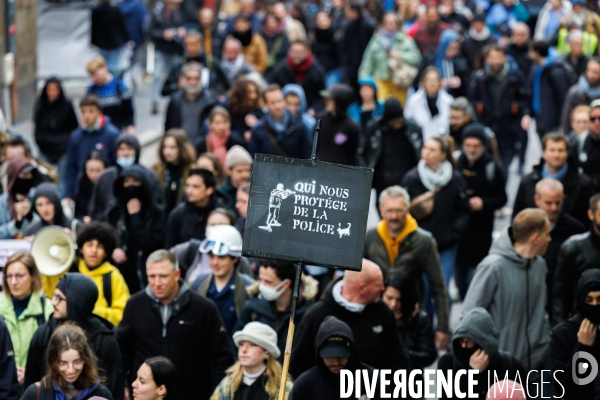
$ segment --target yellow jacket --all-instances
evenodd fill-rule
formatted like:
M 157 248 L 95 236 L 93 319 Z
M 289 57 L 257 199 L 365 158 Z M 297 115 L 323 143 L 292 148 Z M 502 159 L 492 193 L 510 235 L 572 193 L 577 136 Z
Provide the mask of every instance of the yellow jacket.
M 94 308 L 93 313 L 107 319 L 117 327 L 122 318 L 125 306 L 130 296 L 130 293 L 124 279 L 119 270 L 108 262 L 103 263 L 98 267 L 92 270 L 88 269 L 83 260 L 79 261 L 79 272 L 91 278 L 96 283 L 99 292 L 99 296 Z M 104 295 L 103 280 L 103 276 L 111 272 L 111 279 L 112 301 L 111 307 L 109 307 Z
M 258 73 L 262 73 L 266 70 L 268 63 L 268 51 L 266 43 L 260 35 L 255 33 L 252 37 L 250 44 L 246 47 L 242 49 L 245 59 L 248 63 L 255 67 Z

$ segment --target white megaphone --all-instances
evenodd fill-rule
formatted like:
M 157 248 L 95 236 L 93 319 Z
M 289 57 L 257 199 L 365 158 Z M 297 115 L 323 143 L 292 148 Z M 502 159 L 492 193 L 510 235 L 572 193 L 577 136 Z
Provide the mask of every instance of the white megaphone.
M 77 247 L 71 235 L 64 231 L 62 227 L 56 226 L 49 226 L 42 229 L 36 234 L 31 246 L 30 252 L 34 259 L 38 269 L 41 274 L 47 276 L 56 276 L 61 274 L 71 266 L 75 257 Z

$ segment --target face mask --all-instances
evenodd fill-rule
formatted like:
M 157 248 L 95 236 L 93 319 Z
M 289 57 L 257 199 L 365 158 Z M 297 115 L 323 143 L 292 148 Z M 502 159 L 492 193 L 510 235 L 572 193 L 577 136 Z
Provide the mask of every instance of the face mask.
M 25 179 L 19 178 L 17 177 L 14 183 L 12 188 L 12 192 L 15 194 L 20 194 L 27 195 L 32 187 L 33 185 L 33 179 Z
M 130 156 L 132 157 L 117 157 L 116 163 L 122 168 L 125 169 L 129 168 L 135 164 L 135 156 Z
M 585 303 L 581 305 L 581 313 L 582 317 L 588 319 L 591 323 L 596 324 L 600 324 L 600 306 L 596 306 Z
M 124 189 L 124 193 L 127 201 L 135 198 L 140 199 L 141 199 L 142 193 L 142 186 L 130 186 L 125 188 Z
M 457 349 L 455 351 L 455 355 L 457 359 L 463 366 L 471 368 L 470 367 L 470 359 L 473 354 L 479 349 L 480 349 L 480 346 L 476 345 L 470 348 L 463 348 L 463 347 L 459 345 Z
M 259 290 L 263 298 L 268 301 L 273 301 L 278 299 L 285 290 L 282 287 L 287 280 L 287 278 L 278 285 L 274 287 L 267 286 L 263 284 L 259 284 Z

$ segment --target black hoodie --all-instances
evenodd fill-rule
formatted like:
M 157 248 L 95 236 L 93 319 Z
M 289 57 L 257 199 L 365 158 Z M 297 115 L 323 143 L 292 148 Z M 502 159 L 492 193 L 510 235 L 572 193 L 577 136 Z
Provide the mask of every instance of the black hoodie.
M 78 125 L 78 120 L 71 101 L 65 97 L 61 82 L 57 78 L 53 77 L 48 79 L 35 105 L 33 116 L 35 139 L 41 153 L 48 157 L 50 162 L 53 164 L 57 163 L 60 157 L 66 153 L 70 135 L 73 130 L 77 129 Z M 50 82 L 58 85 L 60 93 L 58 99 L 50 104 L 46 91 Z
M 325 364 L 319 353 L 320 350 L 328 339 L 335 336 L 342 337 L 349 340 L 351 344 L 351 353 L 345 368 L 353 372 L 359 369 L 368 369 L 370 377 L 373 369 L 360 361 L 360 357 L 354 343 L 354 339 L 351 328 L 347 324 L 333 316 L 328 316 L 323 321 L 319 328 L 315 341 L 315 361 L 316 365 L 302 374 L 295 380 L 291 400 L 302 400 L 325 399 L 332 400 L 340 398 L 340 376 L 332 373 Z M 361 394 L 365 394 L 364 382 L 362 386 Z M 379 391 L 376 390 L 377 395 L 373 398 L 378 398 Z
M 359 125 L 348 115 L 347 110 L 354 98 L 354 93 L 351 87 L 346 84 L 337 84 L 330 89 L 331 97 L 334 101 L 336 110 L 335 115 L 325 110 L 316 117 L 321 120 L 318 148 L 319 160 L 322 161 L 347 165 L 358 165 L 357 151 L 362 141 L 361 129 Z
M 564 389 L 564 399 L 593 399 L 599 396 L 598 390 L 595 390 L 596 384 L 595 379 L 589 385 L 576 385 L 573 381 L 571 376 L 573 355 L 577 352 L 583 351 L 591 354 L 596 360 L 600 359 L 600 341 L 597 333 L 595 342 L 593 346 L 588 346 L 579 342 L 577 337 L 583 318 L 580 312 L 582 304 L 585 302 L 585 298 L 590 291 L 596 291 L 600 285 L 600 270 L 596 269 L 591 269 L 583 272 L 577 286 L 576 294 L 576 298 L 578 313 L 572 317 L 556 326 L 553 330 L 551 340 L 550 354 L 551 358 L 551 368 L 555 373 L 554 387 L 557 395 L 562 394 Z
M 124 250 L 127 255 L 127 261 L 117 266 L 125 279 L 131 293 L 135 293 L 146 286 L 147 282 L 145 263 L 149 254 L 156 250 L 163 248 L 164 240 L 164 219 L 162 207 L 158 206 L 150 182 L 154 173 L 135 163 L 132 167 L 122 170 L 118 178 L 114 181 L 112 190 L 115 200 L 108 207 L 104 217 L 105 221 L 115 227 L 119 236 L 119 247 Z M 141 211 L 135 214 L 128 214 L 127 203 L 132 197 L 124 186 L 125 177 L 133 177 L 143 182 L 136 196 L 141 202 Z
M 65 216 L 63 210 L 60 199 L 60 195 L 57 186 L 51 183 L 44 183 L 36 186 L 35 198 L 33 206 L 35 209 L 35 202 L 40 197 L 45 197 L 53 204 L 55 212 L 52 224 L 50 224 L 43 220 L 40 214 L 40 220 L 39 220 L 28 226 L 25 236 L 34 235 L 41 229 L 50 225 L 56 225 L 65 228 L 72 229 L 72 219 Z M 82 225 L 78 222 L 76 226 L 76 230 Z
M 120 350 L 114 336 L 114 327 L 109 321 L 92 313 L 99 294 L 98 288 L 91 278 L 79 273 L 67 273 L 63 278 L 65 282 L 64 294 L 67 299 L 67 321 L 77 324 L 85 330 L 88 342 L 98 359 L 98 366 L 106 380 L 105 385 L 111 392 L 115 400 L 123 399 L 125 378 Z M 54 319 L 52 316 L 48 321 L 41 325 L 35 333 L 30 344 L 25 375 L 25 387 L 41 380 L 46 372 L 46 352 L 51 336 L 55 329 L 66 321 Z
M 107 208 L 111 202 L 115 200 L 113 193 L 113 184 L 123 169 L 117 164 L 104 170 L 94 187 L 89 203 L 88 214 L 93 220 L 102 220 Z M 126 143 L 135 149 L 136 153 L 135 164 L 139 164 L 139 160 L 141 149 L 140 143 L 135 136 L 128 134 L 122 134 L 116 140 L 114 148 L 116 153 L 121 143 Z M 156 203 L 162 206 L 163 202 L 162 195 L 163 191 L 156 175 L 151 170 L 145 169 L 150 173 L 149 180 L 152 193 L 154 193 Z

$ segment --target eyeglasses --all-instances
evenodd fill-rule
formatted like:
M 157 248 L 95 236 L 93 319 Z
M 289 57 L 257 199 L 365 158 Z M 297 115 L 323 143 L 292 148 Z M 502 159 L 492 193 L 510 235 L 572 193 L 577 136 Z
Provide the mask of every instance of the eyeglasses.
M 56 293 L 53 293 L 52 300 L 56 300 L 56 303 L 57 305 L 60 304 L 61 301 L 66 301 L 66 298 L 65 298 L 61 296 Z
M 65 370 L 69 368 L 70 367 L 76 369 L 77 369 L 81 368 L 84 364 L 83 360 L 79 359 L 72 362 L 63 361 L 59 361 L 58 365 L 60 369 Z
M 14 279 L 17 281 L 21 281 L 22 280 L 27 276 L 30 274 L 13 274 L 7 275 L 9 274 L 5 275 L 5 279 L 9 282 Z
M 224 242 L 212 240 L 204 240 L 200 247 L 200 252 L 205 254 L 211 252 L 217 256 L 224 256 L 229 254 L 230 248 Z

